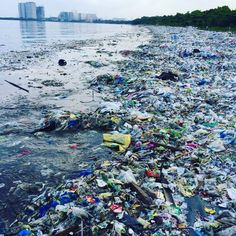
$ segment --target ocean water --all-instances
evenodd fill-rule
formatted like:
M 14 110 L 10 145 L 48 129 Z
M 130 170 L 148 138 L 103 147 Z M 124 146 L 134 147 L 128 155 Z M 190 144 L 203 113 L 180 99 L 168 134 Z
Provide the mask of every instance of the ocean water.
M 12 50 L 22 50 L 39 45 L 46 45 L 50 43 L 71 40 L 100 39 L 106 37 L 112 36 L 118 33 L 124 33 L 134 31 L 135 27 L 128 25 L 102 24 L 85 23 L 49 22 L 23 21 L 10 21 L 0 20 L 0 52 L 6 52 Z

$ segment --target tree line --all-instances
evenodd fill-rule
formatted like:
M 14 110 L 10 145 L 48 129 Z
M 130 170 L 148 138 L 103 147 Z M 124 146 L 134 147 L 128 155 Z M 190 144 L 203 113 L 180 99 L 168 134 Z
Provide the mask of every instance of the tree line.
M 184 14 L 178 13 L 175 15 L 164 16 L 144 17 L 137 19 L 136 19 L 131 23 L 136 24 L 158 25 L 173 26 L 193 26 L 201 28 L 210 27 L 236 27 L 236 10 L 232 10 L 227 6 L 222 6 L 224 7 L 219 7 L 215 9 L 212 9 L 204 11 L 197 10 L 192 12 L 188 12 Z

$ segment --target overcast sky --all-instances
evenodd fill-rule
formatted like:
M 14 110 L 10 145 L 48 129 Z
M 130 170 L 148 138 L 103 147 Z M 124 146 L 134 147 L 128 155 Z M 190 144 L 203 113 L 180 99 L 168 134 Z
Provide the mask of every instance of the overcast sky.
M 103 18 L 110 18 L 119 17 L 123 18 L 132 19 L 143 16 L 149 16 L 169 14 L 174 14 L 178 12 L 184 13 L 185 12 L 195 10 L 197 9 L 204 10 L 221 6 L 228 5 L 232 9 L 236 9 L 236 0 L 35 0 L 36 4 L 45 6 L 46 16 L 57 16 L 60 11 L 76 11 L 84 13 L 96 13 L 98 17 Z M 23 0 L 0 0 L 1 5 L 0 10 L 0 16 L 18 16 L 18 11 L 17 4 L 20 2 L 27 2 Z

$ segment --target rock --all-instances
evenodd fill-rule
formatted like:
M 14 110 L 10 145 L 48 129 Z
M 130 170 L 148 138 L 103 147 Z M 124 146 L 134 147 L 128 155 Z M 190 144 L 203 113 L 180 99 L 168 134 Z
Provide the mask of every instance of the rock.
M 61 66 L 66 66 L 67 65 L 67 61 L 63 59 L 61 59 L 58 61 L 58 65 Z

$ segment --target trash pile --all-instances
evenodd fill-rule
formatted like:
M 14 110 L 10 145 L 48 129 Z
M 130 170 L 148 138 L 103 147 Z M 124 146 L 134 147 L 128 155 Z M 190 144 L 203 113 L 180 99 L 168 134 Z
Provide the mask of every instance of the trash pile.
M 90 169 L 81 170 L 76 179 L 68 180 L 56 188 L 48 188 L 39 196 L 35 197 L 13 225 L 21 228 L 19 236 L 34 235 L 122 235 L 162 236 L 166 235 L 233 236 L 236 231 L 236 156 L 235 152 L 236 132 L 235 104 L 236 94 L 236 60 L 234 36 L 227 33 L 220 33 L 201 31 L 191 28 L 152 27 L 153 39 L 149 44 L 140 46 L 137 51 L 123 51 L 125 61 L 117 62 L 122 75 L 105 74 L 97 77 L 91 85 L 95 89 L 109 87 L 109 91 L 116 96 L 116 100 L 104 102 L 98 110 L 92 114 L 87 114 L 66 112 L 52 113 L 46 116 L 34 133 L 55 130 L 79 131 L 85 129 L 99 129 L 103 134 L 103 146 L 112 149 L 111 160 L 101 160 L 92 164 Z
M 48 114 L 42 119 L 41 119 L 39 123 L 39 127 L 32 132 L 32 133 L 52 131 L 71 131 L 94 130 L 102 130 L 109 131 L 114 130 L 118 122 L 117 117 L 109 113 L 103 114 L 105 113 L 101 113 L 106 110 L 107 103 L 104 103 L 104 106 L 100 108 L 94 113 L 83 113 L 81 112 L 77 113 L 73 113 L 68 111 L 64 111 L 52 112 Z M 113 106 L 111 109 L 114 109 L 114 103 Z

